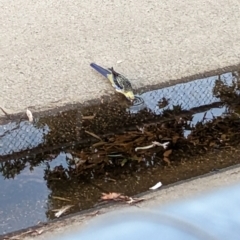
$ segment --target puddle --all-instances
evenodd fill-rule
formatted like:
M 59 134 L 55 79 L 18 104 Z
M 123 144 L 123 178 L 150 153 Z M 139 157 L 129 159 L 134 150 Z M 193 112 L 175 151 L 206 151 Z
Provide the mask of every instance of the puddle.
M 55 218 L 53 210 L 70 204 L 74 206 L 66 213 L 69 214 L 93 207 L 97 204 L 102 192 L 121 192 L 130 196 L 146 191 L 157 182 L 161 181 L 165 185 L 239 163 L 240 126 L 239 112 L 240 94 L 238 72 L 230 72 L 218 76 L 214 76 L 143 93 L 138 95 L 133 107 L 119 95 L 109 101 L 101 99 L 98 105 L 85 106 L 67 111 L 59 112 L 53 116 L 38 116 L 34 114 L 35 119 L 34 123 L 29 123 L 24 115 L 18 119 L 7 120 L 5 124 L 0 126 L 0 180 L 1 188 L 0 209 L 0 234 L 4 234 L 51 220 Z M 153 141 L 167 145 L 166 149 L 156 146 L 136 151 L 136 147 L 145 147 L 151 145 Z

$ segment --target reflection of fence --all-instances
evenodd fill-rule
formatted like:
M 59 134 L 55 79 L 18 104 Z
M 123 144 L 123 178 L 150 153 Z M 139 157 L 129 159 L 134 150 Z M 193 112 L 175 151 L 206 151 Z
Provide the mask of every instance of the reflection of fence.
M 143 99 L 144 104 L 137 106 L 131 106 L 128 110 L 134 114 L 130 115 L 127 113 L 126 108 L 115 102 L 109 103 L 108 107 L 104 105 L 94 107 L 92 111 L 88 109 L 87 111 L 94 115 L 94 121 L 88 119 L 82 124 L 83 119 L 80 110 L 74 111 L 67 115 L 62 114 L 58 116 L 45 118 L 40 119 L 38 123 L 33 124 L 27 121 L 13 122 L 0 126 L 0 158 L 4 156 L 23 151 L 33 149 L 40 146 L 53 145 L 74 141 L 79 135 L 81 129 L 89 130 L 94 130 L 94 133 L 101 132 L 107 133 L 107 132 L 124 126 L 126 127 L 131 123 L 138 124 L 157 119 L 161 122 L 161 117 L 166 111 L 178 109 L 178 114 L 183 110 L 190 110 L 194 108 L 211 104 L 222 101 L 218 87 L 220 81 L 229 91 L 229 87 L 233 86 L 230 90 L 233 92 L 238 93 L 237 87 L 234 86 L 234 82 L 237 82 L 236 73 L 227 73 L 220 76 L 214 76 L 185 83 L 181 83 L 168 87 L 143 93 L 139 97 Z
M 35 148 L 44 142 L 44 135 L 46 135 L 47 134 L 49 130 L 48 126 L 44 126 L 40 128 L 37 128 L 32 124 L 26 121 L 24 121 L 17 123 L 15 122 L 9 123 L 5 125 L 0 127 L 0 156 L 3 155 L 11 154 L 15 152 L 19 152 L 23 150 Z
M 190 109 L 202 106 L 207 105 L 220 101 L 220 98 L 215 96 L 213 93 L 213 90 L 216 85 L 216 81 L 219 79 L 219 75 L 197 80 L 186 83 L 182 83 L 172 86 L 157 90 L 144 93 L 140 96 L 144 98 L 146 106 L 150 109 L 157 114 L 160 114 L 164 109 L 169 108 L 173 108 L 173 106 L 181 106 L 185 110 L 190 110 Z M 226 85 L 232 84 L 232 81 L 236 78 L 234 78 L 232 73 L 221 74 L 220 78 Z M 159 99 L 164 99 L 162 98 L 170 99 L 168 105 L 164 108 L 159 108 L 156 103 L 158 103 Z

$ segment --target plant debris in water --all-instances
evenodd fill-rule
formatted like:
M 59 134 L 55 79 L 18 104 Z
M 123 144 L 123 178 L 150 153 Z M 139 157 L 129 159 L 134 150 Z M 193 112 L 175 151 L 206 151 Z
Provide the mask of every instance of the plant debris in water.
M 120 194 L 122 193 L 111 192 L 109 193 L 102 193 L 102 195 L 101 200 L 106 201 L 111 201 L 124 202 L 129 204 L 133 204 L 146 200 L 143 198 L 134 198 L 124 195 Z
M 240 137 L 239 128 L 240 120 L 237 115 L 234 114 L 223 117 L 212 117 L 212 120 L 204 123 L 202 121 L 191 127 L 191 122 L 186 119 L 174 120 L 159 124 L 155 123 L 150 125 L 144 126 L 144 131 L 134 130 L 136 131 L 129 131 L 124 134 L 118 134 L 106 137 L 91 145 L 91 147 L 71 150 L 67 150 L 68 155 L 67 160 L 69 166 L 67 170 L 59 166 L 52 170 L 48 169 L 48 177 L 57 178 L 67 178 L 74 175 L 77 176 L 96 173 L 100 174 L 105 172 L 107 169 L 119 166 L 122 167 L 127 164 L 138 164 L 150 162 L 150 161 L 170 165 L 171 161 L 175 161 L 186 155 L 192 156 L 205 153 L 210 150 L 216 149 L 229 148 L 239 143 Z M 184 135 L 184 129 L 191 129 L 191 133 L 186 137 Z M 145 147 L 135 147 L 137 146 L 147 146 Z

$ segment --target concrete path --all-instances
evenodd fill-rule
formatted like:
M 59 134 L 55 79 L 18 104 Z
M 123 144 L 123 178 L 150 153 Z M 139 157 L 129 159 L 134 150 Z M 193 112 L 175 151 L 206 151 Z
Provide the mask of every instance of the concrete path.
M 89 68 L 89 63 L 93 61 L 106 66 L 113 66 L 131 79 L 135 88 L 180 78 L 240 63 L 240 2 L 236 0 L 224 0 L 212 1 L 208 0 L 196 1 L 183 0 L 177 3 L 173 0 L 164 0 L 157 2 L 152 0 L 148 1 L 95 0 L 90 3 L 86 1 L 45 0 L 41 1 L 29 0 L 8 1 L 0 0 L 0 84 L 1 88 L 0 105 L 10 112 L 24 111 L 26 107 L 32 106 L 42 108 L 58 106 L 73 102 L 82 102 L 113 92 L 111 86 L 100 76 Z

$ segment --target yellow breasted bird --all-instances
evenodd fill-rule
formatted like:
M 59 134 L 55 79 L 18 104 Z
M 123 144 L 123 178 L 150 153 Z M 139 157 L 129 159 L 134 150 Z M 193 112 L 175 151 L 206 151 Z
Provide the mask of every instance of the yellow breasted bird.
M 121 74 L 117 73 L 113 68 L 114 67 L 106 69 L 94 63 L 92 63 L 89 65 L 109 80 L 116 91 L 125 95 L 129 100 L 133 101 L 135 98 L 133 91 L 132 86 L 130 82 L 126 77 Z

